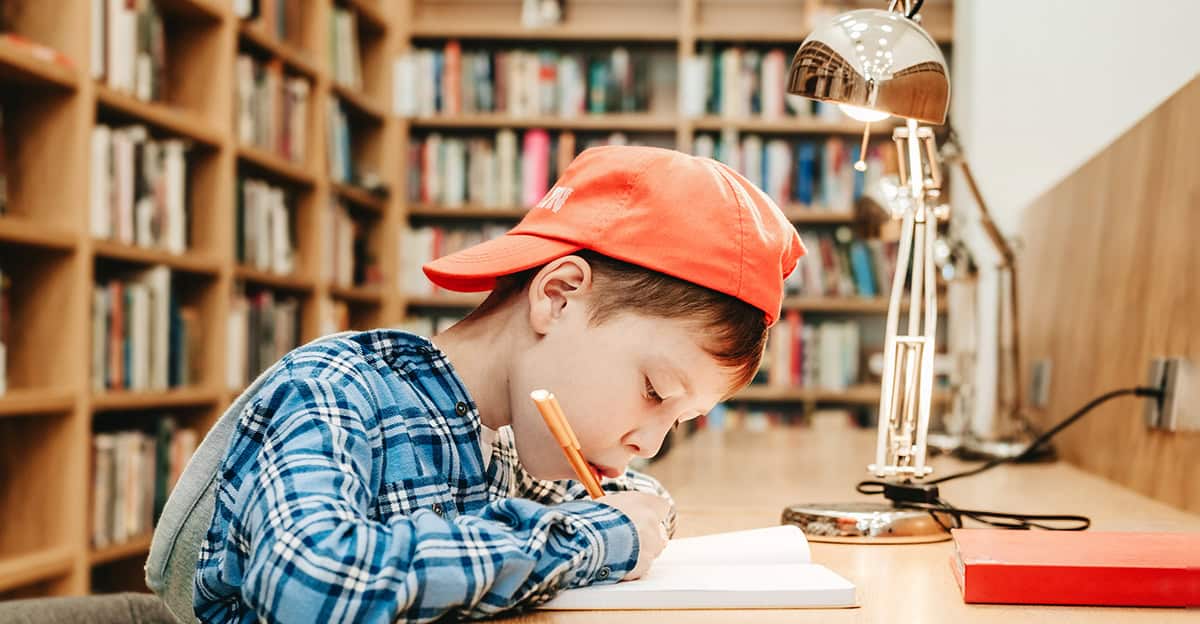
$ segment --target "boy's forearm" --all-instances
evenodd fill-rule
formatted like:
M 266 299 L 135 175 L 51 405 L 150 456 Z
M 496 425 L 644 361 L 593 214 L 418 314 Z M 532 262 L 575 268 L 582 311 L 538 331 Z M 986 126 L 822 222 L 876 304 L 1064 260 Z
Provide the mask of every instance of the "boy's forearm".
M 247 568 L 243 595 L 261 616 L 271 621 L 301 621 L 317 613 L 328 613 L 335 621 L 430 621 L 451 613 L 464 617 L 485 617 L 550 598 L 561 589 L 620 579 L 637 563 L 636 533 L 627 519 L 613 508 L 584 500 L 550 507 L 523 500 L 503 500 L 488 506 L 479 515 L 464 515 L 448 520 L 423 509 L 386 525 L 361 519 L 336 521 L 346 514 L 330 509 L 327 519 L 263 531 Z
M 590 498 L 587 490 L 580 482 L 573 480 L 548 481 L 536 479 L 524 473 L 518 483 L 518 490 L 521 495 L 541 503 L 552 505 L 568 501 L 583 500 Z M 628 468 L 623 476 L 604 480 L 600 486 L 607 492 L 639 491 L 658 495 L 668 500 L 670 507 L 667 520 L 669 535 L 674 535 L 677 515 L 675 503 L 669 492 L 653 477 Z

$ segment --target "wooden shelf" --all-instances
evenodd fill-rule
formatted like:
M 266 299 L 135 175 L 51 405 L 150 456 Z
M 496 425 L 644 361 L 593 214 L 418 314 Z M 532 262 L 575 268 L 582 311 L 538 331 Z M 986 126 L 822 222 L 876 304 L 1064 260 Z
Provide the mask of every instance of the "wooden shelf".
M 377 2 L 370 0 L 340 0 L 342 4 L 356 12 L 358 16 L 358 22 L 365 32 L 376 33 L 382 33 L 386 31 L 388 21 L 381 8 Z
M 190 19 L 199 19 L 214 22 L 220 22 L 228 15 L 233 15 L 229 10 L 214 0 L 155 0 L 158 9 L 164 13 Z
M 307 52 L 297 48 L 289 43 L 280 41 L 263 31 L 261 27 L 255 24 L 247 23 L 242 23 L 239 28 L 239 36 L 241 40 L 249 45 L 280 59 L 287 69 L 315 81 L 323 73 L 318 65 L 312 60 Z
M 0 216 L 0 242 L 17 244 L 59 251 L 72 251 L 77 243 L 77 235 L 53 226 L 39 224 L 25 218 L 13 216 Z
M 78 88 L 79 76 L 76 69 L 42 57 L 43 47 L 38 44 L 24 45 L 15 41 L 9 36 L 0 36 L 0 84 L 15 83 L 32 86 L 50 87 L 72 91 Z
M 195 253 L 176 254 L 160 249 L 141 247 L 108 240 L 95 239 L 93 243 L 94 255 L 99 258 L 131 262 L 148 265 L 163 265 L 175 270 L 190 273 L 213 276 L 218 275 L 220 268 L 220 262 L 212 257 Z
M 729 128 L 743 132 L 751 132 L 781 134 L 862 134 L 865 124 L 851 119 L 835 122 L 816 118 L 796 117 L 788 117 L 772 120 L 757 118 L 742 118 L 738 119 L 715 116 L 705 116 L 693 120 L 694 129 L 705 131 L 717 131 Z M 886 122 L 877 122 L 872 124 L 872 133 L 888 133 L 893 124 Z
M 417 204 L 408 206 L 407 213 L 409 217 L 416 217 L 446 219 L 472 219 L 521 220 L 527 213 L 529 209 L 516 207 L 500 208 L 492 208 L 470 205 L 456 208 L 427 204 Z
M 282 157 L 257 147 L 243 145 L 239 145 L 237 149 L 238 158 L 243 161 L 268 172 L 276 177 L 297 185 L 308 187 L 315 186 L 317 180 L 316 176 L 299 165 L 293 163 Z
M 607 131 L 649 131 L 674 132 L 676 128 L 676 117 L 645 113 L 586 114 L 573 117 L 543 116 L 519 117 L 498 113 L 481 113 L 469 115 L 416 117 L 411 119 L 411 126 L 421 128 L 532 128 Z
M 244 266 L 237 266 L 234 273 L 235 277 L 248 283 L 278 290 L 305 293 L 311 293 L 315 286 L 314 280 L 308 277 L 295 275 L 281 275 Z
M 35 551 L 31 553 L 13 556 L 0 556 L 0 593 L 69 574 L 74 563 L 74 551 L 67 547 L 57 547 Z
M 378 305 L 382 303 L 383 297 L 381 289 L 377 284 L 373 286 L 362 286 L 356 287 L 334 286 L 330 286 L 330 294 L 334 299 L 338 299 L 353 303 L 360 304 Z
M 678 28 L 676 24 L 649 23 L 629 23 L 620 28 L 599 28 L 577 25 L 568 25 L 535 29 L 525 29 L 516 21 L 511 24 L 470 24 L 430 24 L 418 22 L 413 26 L 412 37 L 416 39 L 466 39 L 562 41 L 661 42 L 665 43 L 678 41 Z
M 788 52 L 792 54 L 799 45 L 809 33 L 805 30 L 780 31 L 764 30 L 753 31 L 710 27 L 701 27 L 696 30 L 696 40 L 701 41 L 736 43 L 773 43 L 786 44 L 791 48 Z
M 10 389 L 0 396 L 0 417 L 22 416 L 26 415 L 60 413 L 64 413 L 73 409 L 75 405 L 75 396 L 71 391 L 63 389 Z
M 419 296 L 410 296 L 405 298 L 405 302 L 408 307 L 443 308 L 472 308 L 480 304 L 486 296 L 482 294 L 443 294 L 441 295 Z
M 386 209 L 388 199 L 377 196 L 366 190 L 356 186 L 334 182 L 331 185 L 335 194 L 338 198 L 355 205 L 372 211 L 378 213 L 383 213 Z
M 361 92 L 349 87 L 335 83 L 331 85 L 331 90 L 338 99 L 348 105 L 349 112 L 362 118 L 369 119 L 372 123 L 380 124 L 384 122 L 387 114 L 384 108 L 372 98 Z
M 886 314 L 888 310 L 889 299 L 882 297 L 786 297 L 783 302 L 782 306 L 784 310 L 799 310 L 803 312 L 819 312 L 881 314 Z M 939 312 L 946 312 L 948 305 L 944 297 L 939 297 L 938 302 Z M 902 309 L 906 306 L 907 298 L 902 304 Z
M 194 141 L 213 148 L 219 147 L 223 140 L 223 136 L 194 113 L 164 104 L 143 101 L 97 82 L 96 87 L 97 102 L 100 106 L 120 113 L 156 128 Z
M 841 390 L 835 389 L 786 387 L 780 388 L 763 385 L 755 385 L 747 387 L 730 399 L 731 401 L 750 402 L 777 402 L 781 403 L 802 402 L 827 402 L 860 405 L 877 405 L 880 399 L 881 387 L 877 384 L 857 384 Z M 945 402 L 949 400 L 949 392 L 934 390 L 933 402 Z
M 93 412 L 102 412 L 166 408 L 197 407 L 215 404 L 221 394 L 217 390 L 200 387 L 187 387 L 158 391 L 107 391 L 93 395 L 92 404 Z
M 176 388 L 168 390 L 108 390 L 92 396 L 91 404 L 92 412 L 124 412 L 124 410 L 211 406 L 222 393 L 208 388 Z
M 148 554 L 152 540 L 154 534 L 150 533 L 130 539 L 124 542 L 99 548 L 93 548 L 89 553 L 89 564 L 95 566 L 136 557 L 143 557 Z

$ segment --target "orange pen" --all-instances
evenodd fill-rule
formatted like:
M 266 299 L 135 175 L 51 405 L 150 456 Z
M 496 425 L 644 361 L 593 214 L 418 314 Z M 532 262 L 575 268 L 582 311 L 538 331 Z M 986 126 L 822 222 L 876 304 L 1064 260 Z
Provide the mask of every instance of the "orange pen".
M 554 395 L 546 390 L 534 390 L 531 396 L 552 434 L 558 442 L 572 467 L 592 498 L 598 498 L 604 495 L 599 476 L 591 465 L 582 456 L 579 443 Z

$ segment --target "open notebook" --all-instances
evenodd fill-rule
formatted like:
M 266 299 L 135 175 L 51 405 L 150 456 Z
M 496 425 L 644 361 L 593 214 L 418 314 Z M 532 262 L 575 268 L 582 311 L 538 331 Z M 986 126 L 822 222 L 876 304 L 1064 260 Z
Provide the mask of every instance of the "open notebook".
M 647 574 L 638 580 L 566 590 L 539 608 L 546 609 L 714 609 L 846 607 L 855 605 L 855 586 L 834 572 L 811 561 L 808 543 L 799 528 L 786 525 L 775 527 L 672 540 Z

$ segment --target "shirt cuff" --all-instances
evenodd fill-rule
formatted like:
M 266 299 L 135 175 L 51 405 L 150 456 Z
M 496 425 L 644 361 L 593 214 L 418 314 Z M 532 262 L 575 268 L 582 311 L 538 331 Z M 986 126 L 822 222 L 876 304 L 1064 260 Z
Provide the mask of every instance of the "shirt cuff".
M 583 585 L 613 583 L 619 581 L 637 565 L 639 551 L 639 543 L 636 528 L 630 518 L 616 508 L 606 504 L 589 501 L 573 501 L 559 505 L 563 508 L 585 521 L 589 528 L 599 535 L 602 555 L 594 566 L 589 567 L 578 579 L 579 584 Z

